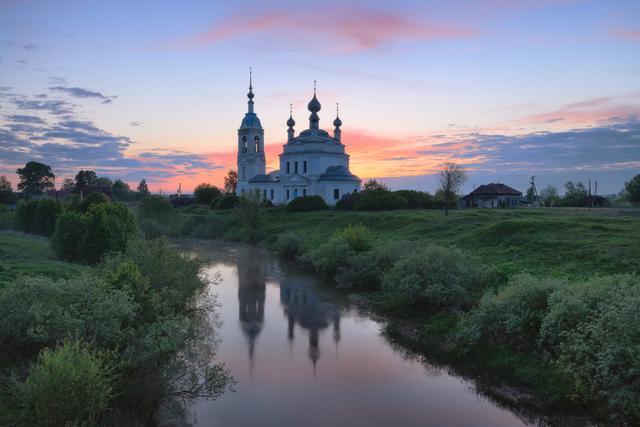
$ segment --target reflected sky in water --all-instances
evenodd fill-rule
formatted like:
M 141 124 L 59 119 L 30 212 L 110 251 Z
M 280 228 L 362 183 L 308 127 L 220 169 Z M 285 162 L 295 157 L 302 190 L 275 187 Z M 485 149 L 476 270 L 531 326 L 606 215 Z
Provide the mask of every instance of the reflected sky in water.
M 215 289 L 218 295 L 218 319 L 222 321 L 218 356 L 231 370 L 237 382 L 237 393 L 228 393 L 215 402 L 197 401 L 189 407 L 189 423 L 200 426 L 469 426 L 515 426 L 524 424 L 516 416 L 476 393 L 471 383 L 398 352 L 381 333 L 381 325 L 350 305 L 344 296 L 290 265 L 281 263 L 264 250 L 248 246 L 203 242 L 191 242 L 191 250 L 209 261 L 207 273 L 220 273 L 221 282 Z

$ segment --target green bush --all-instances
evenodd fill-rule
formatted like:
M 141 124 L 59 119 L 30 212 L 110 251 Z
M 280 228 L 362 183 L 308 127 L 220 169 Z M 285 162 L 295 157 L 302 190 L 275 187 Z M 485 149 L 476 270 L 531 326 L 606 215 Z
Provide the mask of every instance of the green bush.
M 39 276 L 24 276 L 6 285 L 0 293 L 0 335 L 0 348 L 15 352 L 20 351 L 31 353 L 69 337 L 78 337 L 88 341 L 92 341 L 102 346 L 115 348 L 126 336 L 128 323 L 133 319 L 134 307 L 127 293 L 109 288 L 104 281 L 95 277 L 85 276 L 67 280 L 55 280 Z
M 359 211 L 372 211 L 395 210 L 408 208 L 408 204 L 407 199 L 389 191 L 379 190 L 372 190 L 368 191 L 363 191 L 353 205 L 353 209 Z
M 199 204 L 210 205 L 214 201 L 222 197 L 222 191 L 215 186 L 210 184 L 203 183 L 197 186 L 194 190 L 194 194 L 195 202 Z
M 286 210 L 290 212 L 304 212 L 322 210 L 327 209 L 327 204 L 321 196 L 311 195 L 313 196 L 304 196 L 295 198 L 287 204 Z
M 82 214 L 72 211 L 66 212 L 57 224 L 55 233 L 52 240 L 52 247 L 60 257 L 70 260 L 80 261 L 92 264 L 99 262 L 106 253 L 123 251 L 128 241 L 135 236 L 137 229 L 135 219 L 124 203 L 111 203 L 97 204 L 90 207 L 86 213 Z
M 11 229 L 15 227 L 15 212 L 10 210 L 6 205 L 0 205 L 0 230 L 6 230 Z
M 239 197 L 234 194 L 225 193 L 222 197 L 218 199 L 213 203 L 211 207 L 215 209 L 231 209 L 237 206 L 239 202 Z
M 35 200 L 19 203 L 16 210 L 16 224 L 19 230 L 29 233 L 32 233 L 46 236 L 50 236 L 54 231 L 56 222 L 58 217 L 62 211 L 62 207 L 61 203 L 53 199 L 42 199 L 40 200 Z
M 306 254 L 302 259 L 312 265 L 321 273 L 329 277 L 335 277 L 340 267 L 346 264 L 349 264 L 355 255 L 370 249 L 372 247 L 373 239 L 371 234 L 368 229 L 360 224 L 356 224 L 338 230 L 324 243 Z
M 223 237 L 223 236 L 229 229 L 228 221 L 224 216 L 213 214 L 186 215 L 186 218 L 182 226 L 181 235 L 189 237 L 214 239 Z
M 493 344 L 505 344 L 520 350 L 537 350 L 536 345 L 542 321 L 548 311 L 548 299 L 551 293 L 567 284 L 560 279 L 538 278 L 527 275 L 520 275 L 512 278 L 506 287 L 500 290 L 497 294 L 489 293 L 482 298 L 478 306 L 462 317 L 458 328 L 461 341 L 464 345 Z
M 617 424 L 636 424 L 640 419 L 640 380 L 640 309 L 640 277 L 633 275 L 617 275 L 597 278 L 584 282 L 573 283 L 554 292 L 549 299 L 549 311 L 543 321 L 540 336 L 541 344 L 557 358 L 558 362 L 573 379 L 576 392 L 587 401 L 602 402 L 611 414 L 610 422 Z
M 341 210 L 352 210 L 355 203 L 360 197 L 360 193 L 350 193 L 343 195 L 339 201 L 335 204 L 336 209 Z
M 148 195 L 141 199 L 138 206 L 138 217 L 146 219 L 151 219 L 160 221 L 164 221 L 172 215 L 174 208 L 168 199 L 160 195 Z
M 409 254 L 397 262 L 383 277 L 382 294 L 385 308 L 392 309 L 404 307 L 428 308 L 459 307 L 469 306 L 471 300 L 471 293 L 486 288 L 494 277 L 489 270 L 482 267 L 476 260 L 465 253 L 457 249 L 434 246 L 428 246 Z
M 399 190 L 392 193 L 402 197 L 407 200 L 407 207 L 410 209 L 425 209 L 431 207 L 432 203 L 431 200 L 431 196 L 426 192 L 417 191 L 413 190 Z
M 86 212 L 91 206 L 103 203 L 109 203 L 110 201 L 108 197 L 104 194 L 100 192 L 94 191 L 89 194 L 82 202 L 82 212 Z
M 166 234 L 166 228 L 156 220 L 148 219 L 144 219 L 142 218 L 138 220 L 138 225 L 139 231 L 142 237 L 148 239 L 156 239 L 161 237 Z
M 56 350 L 43 349 L 39 356 L 35 365 L 23 383 L 14 377 L 8 385 L 12 400 L 7 422 L 13 425 L 65 426 L 70 425 L 95 425 L 106 415 L 112 396 L 112 385 L 114 381 L 113 369 L 108 362 L 108 356 L 93 350 L 88 345 L 78 341 L 64 341 Z
M 272 248 L 282 257 L 290 259 L 296 259 L 304 253 L 305 247 L 303 238 L 294 232 L 287 232 L 278 236 Z

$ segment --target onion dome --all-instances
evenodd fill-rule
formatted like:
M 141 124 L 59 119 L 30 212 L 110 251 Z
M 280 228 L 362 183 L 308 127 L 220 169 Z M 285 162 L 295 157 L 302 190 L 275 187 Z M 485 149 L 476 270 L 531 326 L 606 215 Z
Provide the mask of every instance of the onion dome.
M 316 82 L 314 79 L 314 94 L 312 100 L 309 102 L 308 106 L 308 110 L 312 112 L 312 113 L 316 113 L 320 111 L 321 109 L 321 105 L 316 96 Z
M 286 123 L 288 127 L 294 127 L 295 125 L 295 121 L 292 117 L 292 106 L 290 103 L 290 116 Z

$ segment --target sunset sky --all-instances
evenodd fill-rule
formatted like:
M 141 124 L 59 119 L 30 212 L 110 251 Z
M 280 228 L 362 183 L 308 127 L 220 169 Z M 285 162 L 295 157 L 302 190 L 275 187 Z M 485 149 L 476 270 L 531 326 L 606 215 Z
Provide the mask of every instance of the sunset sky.
M 284 142 L 290 102 L 298 132 L 308 127 L 307 105 L 317 79 L 321 126 L 329 131 L 339 101 L 344 143 L 351 157 L 351 171 L 363 178 L 380 177 L 392 187 L 435 191 L 435 173 L 445 160 L 466 164 L 470 176 L 465 191 L 483 183 L 502 182 L 525 192 L 530 175 L 536 175 L 539 189 L 550 183 L 560 188 L 568 180 L 598 180 L 600 193 L 617 193 L 628 179 L 640 172 L 640 1 L 520 0 L 434 1 L 248 1 L 52 1 L 0 0 L 0 172 L 17 184 L 15 169 L 32 159 L 52 165 L 58 186 L 82 168 L 135 184 L 145 177 L 153 190 L 175 191 L 180 183 L 187 192 L 200 182 L 221 184 L 224 173 L 235 166 L 236 132 L 246 109 L 249 66 L 253 68 L 256 111 L 264 127 L 268 167 L 275 168 Z

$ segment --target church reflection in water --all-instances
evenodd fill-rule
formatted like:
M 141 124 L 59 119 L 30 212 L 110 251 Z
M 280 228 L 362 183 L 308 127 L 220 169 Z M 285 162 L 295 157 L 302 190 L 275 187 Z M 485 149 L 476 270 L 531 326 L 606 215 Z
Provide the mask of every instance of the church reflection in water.
M 321 354 L 319 342 L 319 336 L 321 331 L 331 326 L 333 330 L 333 339 L 337 348 L 340 338 L 340 310 L 335 304 L 325 301 L 314 291 L 313 284 L 310 278 L 303 275 L 286 275 L 280 274 L 279 265 L 272 260 L 265 259 L 262 250 L 256 248 L 252 248 L 245 251 L 240 251 L 237 258 L 239 320 L 243 333 L 248 340 L 250 364 L 253 368 L 256 342 L 264 326 L 266 289 L 267 280 L 271 279 L 276 282 L 280 282 L 280 301 L 287 319 L 287 337 L 290 343 L 294 341 L 296 333 L 296 325 L 308 333 L 308 355 L 313 365 L 314 374 Z

